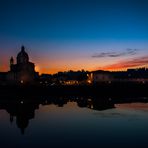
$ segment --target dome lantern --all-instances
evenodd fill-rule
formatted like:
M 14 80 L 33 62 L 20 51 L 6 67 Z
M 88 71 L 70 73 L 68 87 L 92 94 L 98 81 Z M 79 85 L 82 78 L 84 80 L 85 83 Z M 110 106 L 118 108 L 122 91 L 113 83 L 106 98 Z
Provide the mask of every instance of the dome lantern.
M 22 45 L 21 50 L 18 54 L 17 57 L 17 64 L 22 64 L 30 62 L 29 61 L 29 57 L 25 50 L 25 47 L 23 46 Z

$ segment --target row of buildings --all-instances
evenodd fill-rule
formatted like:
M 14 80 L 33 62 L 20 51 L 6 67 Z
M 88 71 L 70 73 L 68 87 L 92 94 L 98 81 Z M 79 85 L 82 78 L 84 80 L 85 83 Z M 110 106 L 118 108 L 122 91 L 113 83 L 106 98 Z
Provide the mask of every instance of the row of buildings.
M 89 73 L 88 81 L 91 83 L 108 82 L 106 83 L 117 82 L 132 82 L 143 83 L 148 82 L 148 69 L 146 68 L 138 68 L 136 69 L 127 69 L 127 71 L 111 71 L 113 72 L 108 71 L 104 71 L 100 70 L 96 71 L 93 71 Z
M 26 51 L 24 45 L 23 47 L 22 45 L 21 50 L 17 55 L 16 62 L 15 64 L 14 59 L 12 56 L 10 59 L 10 70 L 7 72 L 0 72 L 0 84 L 22 84 L 26 84 L 47 85 L 76 85 L 85 84 L 104 83 L 121 82 L 125 82 L 129 81 L 133 82 L 144 83 L 148 81 L 148 70 L 147 68 L 129 69 L 126 71 L 118 71 L 114 72 L 98 70 L 99 71 L 92 71 L 92 72 L 81 70 L 83 71 L 77 71 L 57 72 L 59 73 L 53 75 L 47 74 L 45 74 L 39 75 L 39 73 L 35 71 L 35 64 L 29 61 L 29 57 Z

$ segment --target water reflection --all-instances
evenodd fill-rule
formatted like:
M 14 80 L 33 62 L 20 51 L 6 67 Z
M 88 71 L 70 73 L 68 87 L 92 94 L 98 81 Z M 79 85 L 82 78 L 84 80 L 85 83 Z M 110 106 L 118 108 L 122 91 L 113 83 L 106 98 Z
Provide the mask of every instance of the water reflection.
M 119 105 L 114 105 L 118 103 L 119 104 L 124 103 L 124 101 L 117 99 L 106 98 L 90 97 L 74 97 L 70 96 L 72 97 L 49 97 L 41 98 L 43 97 L 35 98 L 31 97 L 31 98 L 18 99 L 6 98 L 0 99 L 0 108 L 1 110 L 5 110 L 9 113 L 10 117 L 10 123 L 16 122 L 17 127 L 19 128 L 22 134 L 24 134 L 25 130 L 28 126 L 29 124 L 29 120 L 35 118 L 35 110 L 38 109 L 39 109 L 39 105 L 45 106 L 46 105 L 51 105 L 53 104 L 59 107 L 62 107 L 69 102 L 76 102 L 78 107 L 83 108 L 87 108 L 93 110 L 101 111 L 114 108 L 117 107 L 119 107 Z M 126 99 L 126 102 L 131 102 L 131 99 Z M 140 99 L 143 100 L 147 103 L 147 99 Z M 16 121 L 14 121 L 14 116 L 16 119 Z
M 29 124 L 29 120 L 34 118 L 35 116 L 35 109 L 38 109 L 39 107 L 39 102 L 33 101 L 29 101 L 13 100 L 5 100 L 0 101 L 0 109 L 4 109 L 5 110 L 9 113 L 10 117 L 10 123 L 14 122 L 14 117 L 16 117 L 16 123 L 18 127 L 19 128 L 20 128 L 22 134 L 24 134 L 24 130 L 26 129 Z

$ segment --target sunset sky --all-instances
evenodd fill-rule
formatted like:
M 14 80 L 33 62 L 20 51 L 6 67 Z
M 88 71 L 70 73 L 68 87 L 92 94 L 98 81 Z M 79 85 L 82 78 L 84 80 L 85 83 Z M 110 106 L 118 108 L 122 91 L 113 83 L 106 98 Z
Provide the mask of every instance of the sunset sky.
M 37 70 L 41 73 L 55 73 L 59 71 L 76 70 L 96 70 L 100 69 L 109 70 L 123 70 L 130 68 L 148 66 L 148 0 L 0 0 L 0 71 L 9 71 L 9 60 L 12 55 L 15 59 L 20 49 L 21 45 L 24 45 L 30 57 L 30 61 L 34 62 Z

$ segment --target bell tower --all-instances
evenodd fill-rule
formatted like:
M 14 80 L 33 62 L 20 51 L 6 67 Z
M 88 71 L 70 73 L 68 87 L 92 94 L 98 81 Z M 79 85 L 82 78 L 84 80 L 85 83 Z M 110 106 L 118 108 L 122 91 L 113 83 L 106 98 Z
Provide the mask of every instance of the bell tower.
M 12 66 L 14 65 L 14 60 L 12 56 L 10 59 L 10 70 L 12 70 Z

